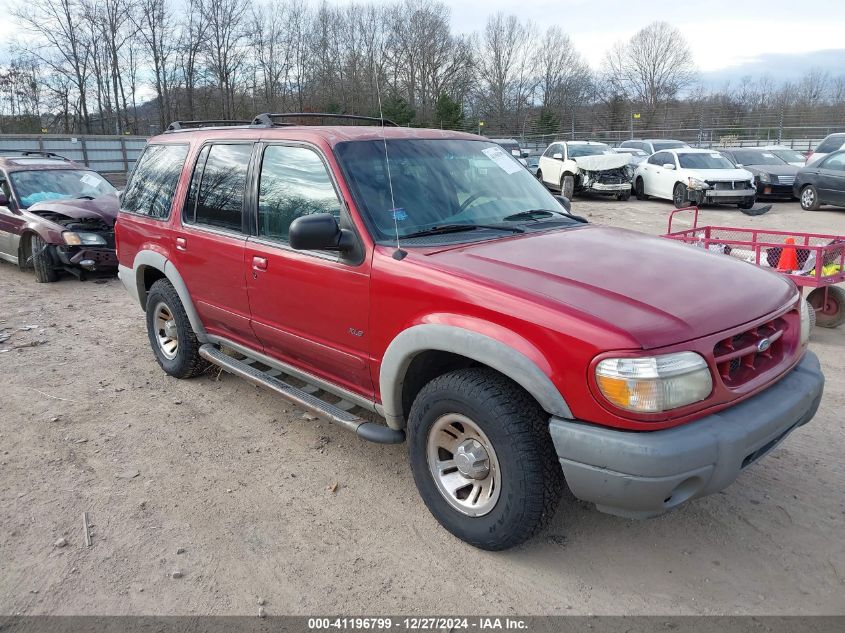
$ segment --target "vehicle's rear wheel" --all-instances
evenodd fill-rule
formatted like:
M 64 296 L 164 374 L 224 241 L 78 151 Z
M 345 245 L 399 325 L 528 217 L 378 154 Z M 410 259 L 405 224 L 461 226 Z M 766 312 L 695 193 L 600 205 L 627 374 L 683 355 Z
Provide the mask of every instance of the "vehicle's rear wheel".
M 563 476 L 548 430 L 548 417 L 531 397 L 512 381 L 490 369 L 468 368 L 445 374 L 428 383 L 414 400 L 409 417 L 408 442 L 411 467 L 421 497 L 435 518 L 455 536 L 481 549 L 502 550 L 517 545 L 537 533 L 553 516 L 561 496 Z
M 58 273 L 55 268 L 51 250 L 51 245 L 47 244 L 39 235 L 32 234 L 30 244 L 30 251 L 32 259 L 32 265 L 35 274 L 35 278 L 38 283 L 51 283 L 57 281 L 58 277 Z
M 673 190 L 673 203 L 676 208 L 682 208 L 688 206 L 687 193 L 687 187 L 682 183 L 676 183 Z
M 564 175 L 561 181 L 561 195 L 571 200 L 573 196 L 574 192 L 574 187 L 575 183 L 574 176 L 568 174 Z
M 801 191 L 799 199 L 802 209 L 815 211 L 819 209 L 821 204 L 819 198 L 818 193 L 814 185 L 811 184 L 804 187 Z
M 631 196 L 631 192 L 629 191 L 625 191 L 618 194 L 617 194 L 616 198 L 621 201 L 625 201 L 629 200 Z
M 638 177 L 635 182 L 634 188 L 635 190 L 635 195 L 637 199 L 642 201 L 648 199 L 648 197 L 645 193 L 644 188 L 644 182 L 642 177 Z
M 829 286 L 826 288 L 816 288 L 807 296 L 807 300 L 815 311 L 816 318 L 815 325 L 826 328 L 834 328 L 840 326 L 845 320 L 845 311 L 842 310 L 845 305 L 845 289 L 839 286 Z
M 151 346 L 159 364 L 166 373 L 178 378 L 188 378 L 201 374 L 208 366 L 208 362 L 199 355 L 200 344 L 191 326 L 186 312 L 176 291 L 168 280 L 160 279 L 153 284 L 149 291 L 146 304 L 147 328 Z

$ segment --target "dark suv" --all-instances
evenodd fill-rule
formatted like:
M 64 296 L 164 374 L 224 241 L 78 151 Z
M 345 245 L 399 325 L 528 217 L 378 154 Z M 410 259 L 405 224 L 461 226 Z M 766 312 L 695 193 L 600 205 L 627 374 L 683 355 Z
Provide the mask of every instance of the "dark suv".
M 58 278 L 59 271 L 66 270 L 81 278 L 86 270 L 116 270 L 117 262 L 114 247 L 114 225 L 119 205 L 116 189 L 98 173 L 74 162 L 51 153 L 21 152 L 17 154 L 0 156 L 0 258 L 19 265 L 22 269 L 33 268 L 37 282 L 52 282 Z
M 407 442 L 410 467 L 423 501 L 446 529 L 478 547 L 503 550 L 535 534 L 554 514 L 564 485 L 603 511 L 630 517 L 652 517 L 694 498 L 720 491 L 816 413 L 825 383 L 816 356 L 807 349 L 810 323 L 807 303 L 791 280 L 719 254 L 631 231 L 590 224 L 568 212 L 511 154 L 483 137 L 456 132 L 371 125 L 354 127 L 291 125 L 290 117 L 261 115 L 253 125 L 175 130 L 151 139 L 125 191 L 116 228 L 120 279 L 145 313 L 150 346 L 163 371 L 180 379 L 196 376 L 215 364 L 373 442 Z

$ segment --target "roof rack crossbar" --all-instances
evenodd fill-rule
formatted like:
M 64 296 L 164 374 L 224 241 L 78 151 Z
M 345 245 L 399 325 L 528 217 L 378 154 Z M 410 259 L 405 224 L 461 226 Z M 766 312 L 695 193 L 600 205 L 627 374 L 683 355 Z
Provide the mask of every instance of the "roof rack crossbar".
M 71 159 L 53 152 L 36 150 L 26 150 L 4 149 L 0 149 L 0 155 L 19 155 L 23 157 L 34 156 L 39 156 L 47 158 L 51 158 L 60 159 L 68 162 L 72 162 Z
M 213 126 L 226 126 L 249 125 L 253 122 L 246 120 L 208 119 L 210 120 L 200 120 L 174 121 L 167 126 L 167 131 L 175 131 L 190 128 L 195 128 Z
M 308 112 L 300 112 L 298 113 L 264 113 L 256 115 L 252 122 L 253 125 L 262 125 L 266 126 L 281 125 L 293 125 L 295 124 L 283 121 L 277 123 L 275 119 L 310 118 L 324 119 L 328 118 L 365 121 L 375 123 L 382 126 L 399 127 L 394 121 L 381 117 L 374 117 L 359 115 L 330 113 Z

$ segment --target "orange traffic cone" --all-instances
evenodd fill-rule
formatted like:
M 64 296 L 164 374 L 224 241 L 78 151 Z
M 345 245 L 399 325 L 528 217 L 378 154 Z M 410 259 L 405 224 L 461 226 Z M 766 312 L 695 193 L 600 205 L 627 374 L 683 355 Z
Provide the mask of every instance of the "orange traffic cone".
M 780 255 L 777 266 L 777 269 L 781 271 L 792 271 L 798 269 L 797 254 L 796 250 L 794 246 L 795 242 L 793 238 L 787 238 L 784 243 L 791 246 L 784 246 Z

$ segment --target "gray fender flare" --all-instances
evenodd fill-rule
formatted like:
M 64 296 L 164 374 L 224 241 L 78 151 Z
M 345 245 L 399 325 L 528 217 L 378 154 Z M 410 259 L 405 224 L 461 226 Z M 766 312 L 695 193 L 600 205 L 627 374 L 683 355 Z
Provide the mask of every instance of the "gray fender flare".
M 184 281 L 173 263 L 160 253 L 149 250 L 142 250 L 136 256 L 133 263 L 134 277 L 138 296 L 142 309 L 146 308 L 147 291 L 144 287 L 144 281 L 143 268 L 148 267 L 160 270 L 171 283 L 179 296 L 193 330 L 198 340 L 202 343 L 208 342 L 208 336 L 191 299 L 190 294 Z
M 491 337 L 460 327 L 438 324 L 420 324 L 404 330 L 392 341 L 386 350 L 381 364 L 379 378 L 383 414 L 389 427 L 396 429 L 404 428 L 406 423 L 402 407 L 402 392 L 406 373 L 413 358 L 421 352 L 435 350 L 455 353 L 495 369 L 517 383 L 533 396 L 545 411 L 551 415 L 571 419 L 572 414 L 565 400 L 546 374 L 531 360 L 521 352 Z

